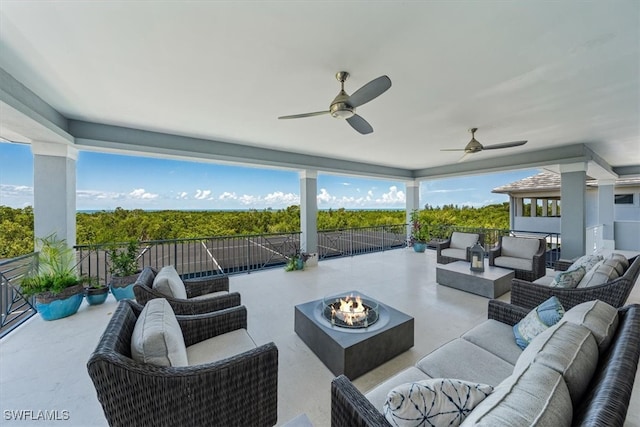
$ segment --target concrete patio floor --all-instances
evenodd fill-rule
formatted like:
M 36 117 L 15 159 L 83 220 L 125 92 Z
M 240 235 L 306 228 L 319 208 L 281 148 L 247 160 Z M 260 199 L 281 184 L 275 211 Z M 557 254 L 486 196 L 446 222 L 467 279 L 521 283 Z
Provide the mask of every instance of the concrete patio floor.
M 435 281 L 435 251 L 417 254 L 408 248 L 320 262 L 318 266 L 301 271 L 285 272 L 281 268 L 230 277 L 230 290 L 240 292 L 249 314 L 249 332 L 258 344 L 274 341 L 279 350 L 278 426 L 304 413 L 315 426 L 330 426 L 330 383 L 334 376 L 294 332 L 294 305 L 317 299 L 327 295 L 356 289 L 414 317 L 415 321 L 415 344 L 413 348 L 355 380 L 355 385 L 363 391 L 410 365 L 431 351 L 486 319 L 488 299 L 438 285 Z M 84 302 L 77 315 L 48 323 L 35 316 L 0 342 L 0 425 L 14 425 L 107 426 L 106 421 L 86 369 L 86 363 L 117 304 L 111 295 L 102 306 L 89 306 Z M 66 413 L 68 420 L 50 421 L 10 421 L 10 411 L 43 410 L 57 411 L 62 419 Z M 625 426 L 640 426 L 640 375 L 637 374 L 630 408 Z M 636 285 L 627 303 L 640 303 L 640 287 Z M 509 302 L 509 292 L 500 298 Z

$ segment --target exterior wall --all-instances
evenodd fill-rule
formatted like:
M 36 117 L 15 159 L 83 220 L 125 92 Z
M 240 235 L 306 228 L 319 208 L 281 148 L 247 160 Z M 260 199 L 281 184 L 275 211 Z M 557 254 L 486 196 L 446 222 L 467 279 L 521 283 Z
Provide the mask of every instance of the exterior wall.
M 526 231 L 533 231 L 557 233 L 561 232 L 561 217 L 521 217 L 515 217 L 513 222 L 511 228 L 515 230 Z
M 614 229 L 615 249 L 623 250 L 640 251 L 640 221 L 614 221 Z

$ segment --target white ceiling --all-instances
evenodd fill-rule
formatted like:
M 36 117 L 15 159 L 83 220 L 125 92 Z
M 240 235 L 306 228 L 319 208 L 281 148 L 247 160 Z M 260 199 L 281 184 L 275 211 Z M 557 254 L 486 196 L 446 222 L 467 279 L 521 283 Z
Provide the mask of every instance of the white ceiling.
M 456 164 L 461 153 L 438 151 L 442 148 L 463 148 L 470 139 L 468 128 L 478 127 L 477 140 L 487 145 L 522 139 L 530 141 L 522 147 L 473 154 L 472 161 L 513 155 L 583 143 L 613 167 L 640 165 L 640 4 L 637 0 L 600 2 L 550 1 L 261 1 L 189 1 L 0 1 L 0 67 L 67 118 L 414 170 Z M 341 120 L 323 116 L 294 120 L 277 120 L 277 116 L 324 110 L 340 89 L 334 75 L 342 69 L 352 74 L 345 87 L 348 94 L 380 75 L 387 74 L 393 82 L 392 89 L 357 110 L 374 128 L 374 133 L 362 136 Z

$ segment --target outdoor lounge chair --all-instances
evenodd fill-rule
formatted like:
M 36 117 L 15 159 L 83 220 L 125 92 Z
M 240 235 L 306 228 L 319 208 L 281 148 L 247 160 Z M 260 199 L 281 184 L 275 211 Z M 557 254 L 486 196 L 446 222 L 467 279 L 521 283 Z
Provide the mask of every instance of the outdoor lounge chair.
M 470 247 L 477 243 L 484 247 L 484 234 L 480 233 L 475 233 L 453 232 L 448 239 L 437 243 L 437 263 L 442 264 L 446 264 L 457 261 L 470 261 Z
M 132 356 L 132 336 L 143 307 L 130 300 L 123 300 L 119 304 L 88 363 L 87 368 L 107 420 L 110 426 L 227 426 L 271 426 L 277 423 L 278 350 L 273 341 L 257 347 L 247 332 L 247 310 L 241 306 L 206 314 L 189 316 L 174 316 L 181 331 L 188 354 L 187 366 L 173 363 L 167 366 L 136 361 Z M 194 353 L 189 352 L 194 348 L 199 349 Z
M 489 265 L 515 270 L 515 278 L 529 281 L 533 281 L 546 275 L 546 239 L 539 239 L 509 236 L 500 236 L 498 245 L 489 252 Z
M 241 304 L 240 294 L 236 292 L 229 293 L 229 279 L 227 275 L 218 277 L 214 276 L 182 280 L 187 298 L 177 298 L 153 286 L 158 272 L 151 267 L 145 267 L 136 281 L 133 288 L 136 300 L 140 304 L 144 305 L 148 300 L 156 298 L 166 298 L 175 314 L 200 314 L 237 306 Z

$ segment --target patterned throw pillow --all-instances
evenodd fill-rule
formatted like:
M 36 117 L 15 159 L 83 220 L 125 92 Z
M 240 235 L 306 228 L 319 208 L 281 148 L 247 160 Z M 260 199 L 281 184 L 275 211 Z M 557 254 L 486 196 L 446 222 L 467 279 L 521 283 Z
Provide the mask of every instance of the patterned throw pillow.
M 563 316 L 565 311 L 557 297 L 553 296 L 548 299 L 532 310 L 519 322 L 513 326 L 516 344 L 524 350 L 531 341 L 539 334 L 551 326 L 557 323 Z
M 597 263 L 603 259 L 603 256 L 599 254 L 589 254 L 582 256 L 572 263 L 572 265 L 566 270 L 573 270 L 579 267 L 584 267 L 586 272 L 592 269 Z
M 463 380 L 437 378 L 404 384 L 396 387 L 389 392 L 383 410 L 386 419 L 391 425 L 411 427 L 424 426 L 459 426 L 470 412 L 493 391 L 493 387 L 489 385 L 472 383 Z
M 586 271 L 584 267 L 581 266 L 573 270 L 564 271 L 557 274 L 549 286 L 551 287 L 566 288 L 575 288 L 585 275 Z

